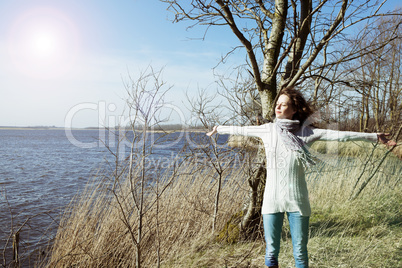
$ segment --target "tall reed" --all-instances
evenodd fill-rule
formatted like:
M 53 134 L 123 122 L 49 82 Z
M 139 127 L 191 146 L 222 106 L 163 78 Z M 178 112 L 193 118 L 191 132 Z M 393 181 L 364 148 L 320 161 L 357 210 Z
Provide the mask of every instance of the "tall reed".
M 138 223 L 138 218 L 131 212 L 134 204 L 130 203 L 130 192 L 129 181 L 125 180 L 116 192 L 122 202 L 121 206 L 126 210 L 121 211 L 115 197 L 111 194 L 110 183 L 95 183 L 73 201 L 66 211 L 62 221 L 53 246 L 49 267 L 59 266 L 66 267 L 77 265 L 84 267 L 130 267 L 135 263 L 133 247 L 127 228 L 123 222 L 123 217 L 129 217 L 130 224 L 135 228 Z M 158 182 L 153 184 L 147 191 L 146 212 L 143 220 L 145 228 L 144 237 L 141 247 L 144 257 L 141 263 L 146 267 L 156 266 L 156 260 L 164 261 L 167 257 L 182 251 L 185 246 L 191 247 L 197 239 L 205 239 L 211 232 L 212 216 L 214 212 L 215 184 L 213 171 L 205 166 L 201 169 L 197 161 L 189 161 L 176 173 L 174 181 L 168 180 L 173 171 L 167 171 L 159 176 Z M 242 177 L 241 169 L 233 171 L 225 182 L 221 194 L 219 215 L 217 222 L 218 230 L 223 227 L 227 219 L 241 208 L 246 193 L 245 189 L 244 180 L 238 180 Z M 170 184 L 162 195 L 158 190 L 166 186 L 165 182 Z

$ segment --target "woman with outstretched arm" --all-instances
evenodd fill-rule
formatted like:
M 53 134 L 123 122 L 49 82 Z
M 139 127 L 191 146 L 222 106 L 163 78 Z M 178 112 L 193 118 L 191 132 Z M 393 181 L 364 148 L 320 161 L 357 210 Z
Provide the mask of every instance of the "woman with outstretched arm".
M 290 88 L 282 90 L 275 107 L 276 118 L 274 123 L 269 123 L 258 126 L 216 126 L 206 135 L 211 136 L 216 133 L 257 137 L 261 139 L 264 145 L 266 155 L 267 175 L 262 207 L 263 222 L 266 245 L 265 264 L 269 267 L 278 267 L 278 258 L 280 247 L 280 241 L 284 215 L 286 213 L 289 221 L 295 262 L 297 267 L 308 267 L 308 254 L 307 250 L 309 219 L 311 212 L 305 176 L 305 168 L 315 164 L 307 148 L 313 142 L 319 140 L 331 140 L 342 141 L 363 140 L 371 142 L 379 142 L 392 146 L 397 143 L 387 139 L 386 134 L 380 133 L 366 133 L 320 129 L 308 125 L 307 119 L 313 112 L 301 93 L 296 90 Z

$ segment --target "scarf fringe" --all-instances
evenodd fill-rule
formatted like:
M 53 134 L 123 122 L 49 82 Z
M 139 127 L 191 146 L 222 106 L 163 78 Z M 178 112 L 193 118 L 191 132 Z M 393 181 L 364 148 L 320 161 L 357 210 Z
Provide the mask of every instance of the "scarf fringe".
M 317 160 L 304 145 L 300 150 L 295 151 L 297 156 L 298 160 L 300 160 L 304 167 L 307 168 L 311 167 L 315 165 Z

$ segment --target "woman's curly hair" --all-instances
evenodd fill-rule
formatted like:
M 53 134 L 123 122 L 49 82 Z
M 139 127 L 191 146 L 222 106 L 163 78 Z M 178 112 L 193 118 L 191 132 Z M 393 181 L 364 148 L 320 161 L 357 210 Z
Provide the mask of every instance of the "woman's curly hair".
M 301 125 L 314 113 L 314 111 L 304 97 L 301 92 L 290 87 L 291 88 L 286 88 L 281 91 L 280 90 L 280 95 L 284 95 L 288 96 L 291 102 L 292 106 L 296 111 L 292 119 L 295 120 L 299 120 Z

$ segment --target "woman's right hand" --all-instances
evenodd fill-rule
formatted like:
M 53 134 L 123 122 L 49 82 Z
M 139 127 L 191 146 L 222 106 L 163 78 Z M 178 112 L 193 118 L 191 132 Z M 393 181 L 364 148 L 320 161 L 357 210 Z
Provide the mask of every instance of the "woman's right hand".
M 396 142 L 387 138 L 387 137 L 391 135 L 388 133 L 377 133 L 377 135 L 379 142 L 385 145 L 390 147 L 392 146 L 396 146 L 397 144 Z
M 205 134 L 208 136 L 212 136 L 212 135 L 217 133 L 217 126 L 214 126 L 212 130 L 213 131 L 211 131 Z

